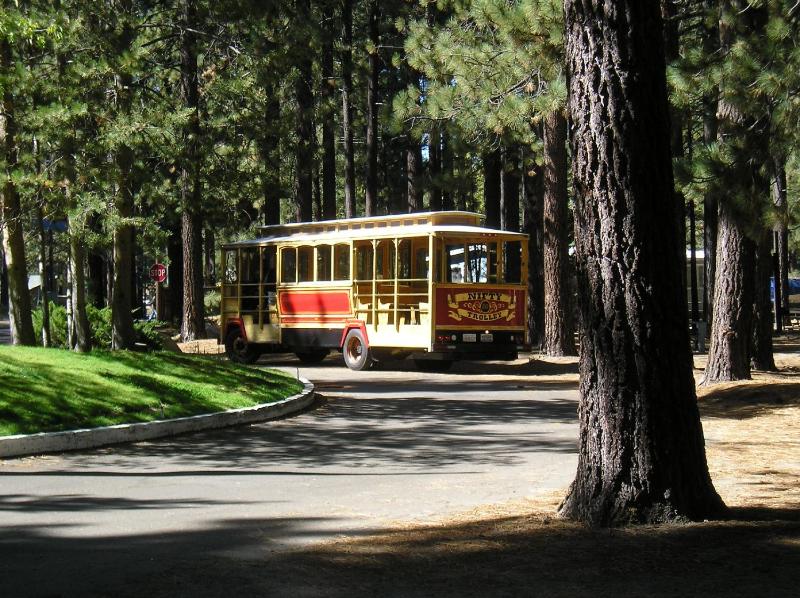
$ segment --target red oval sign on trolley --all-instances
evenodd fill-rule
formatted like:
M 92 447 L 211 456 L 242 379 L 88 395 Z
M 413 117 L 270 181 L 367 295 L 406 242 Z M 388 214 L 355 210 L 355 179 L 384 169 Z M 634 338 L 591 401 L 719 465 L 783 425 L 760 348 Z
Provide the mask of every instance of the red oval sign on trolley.
M 153 281 L 158 283 L 162 283 L 166 281 L 167 277 L 167 267 L 160 263 L 156 263 L 151 266 L 149 273 L 150 277 Z

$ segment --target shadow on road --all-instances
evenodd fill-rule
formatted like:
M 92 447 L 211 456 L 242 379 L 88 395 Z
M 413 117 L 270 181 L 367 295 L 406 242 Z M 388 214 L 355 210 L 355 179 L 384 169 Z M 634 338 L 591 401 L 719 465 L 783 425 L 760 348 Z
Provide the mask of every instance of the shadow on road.
M 202 529 L 171 533 L 74 539 L 59 537 L 57 528 L 19 527 L 0 529 L 0 594 L 7 596 L 165 597 L 182 596 L 206 598 L 230 595 L 255 596 L 395 597 L 576 596 L 796 596 L 796 574 L 800 567 L 800 526 L 796 516 L 767 510 L 754 520 L 745 512 L 742 519 L 689 525 L 645 526 L 609 530 L 583 527 L 538 514 L 416 528 L 372 530 L 377 535 L 332 542 L 292 551 L 272 551 L 277 541 L 330 530 L 336 519 L 321 518 L 237 519 L 213 521 Z M 359 536 L 351 530 L 337 529 L 338 533 Z
M 187 475 L 180 470 L 186 469 L 198 474 L 206 471 L 211 475 L 228 475 L 232 472 L 243 472 L 250 475 L 267 475 L 273 468 L 278 475 L 287 469 L 297 475 L 321 475 L 316 468 L 326 466 L 339 469 L 400 467 L 406 470 L 425 471 L 444 466 L 469 466 L 516 463 L 529 451 L 571 453 L 576 451 L 574 428 L 576 403 L 574 399 L 520 400 L 487 399 L 479 400 L 407 398 L 358 399 L 345 397 L 318 398 L 311 412 L 299 418 L 196 434 L 63 456 L 65 469 L 80 475 L 98 475 L 91 467 L 69 468 L 71 456 L 82 463 L 91 463 L 97 454 L 109 475 L 116 475 L 116 467 L 125 471 L 119 475 L 148 475 L 148 467 L 175 471 L 175 475 Z M 0 478 L 6 475 L 25 475 L 24 470 L 0 471 Z M 562 426 L 560 434 L 554 434 L 552 426 Z

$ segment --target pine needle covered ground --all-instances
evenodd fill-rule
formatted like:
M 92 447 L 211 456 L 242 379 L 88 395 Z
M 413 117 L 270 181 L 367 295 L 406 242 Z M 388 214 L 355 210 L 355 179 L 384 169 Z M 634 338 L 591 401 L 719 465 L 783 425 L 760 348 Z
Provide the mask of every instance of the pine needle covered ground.
M 0 436 L 75 429 L 173 418 L 240 408 L 282 399 L 302 390 L 302 385 L 292 378 L 279 372 L 237 366 L 226 361 L 172 353 L 93 352 L 89 354 L 79 354 L 63 350 L 0 346 Z

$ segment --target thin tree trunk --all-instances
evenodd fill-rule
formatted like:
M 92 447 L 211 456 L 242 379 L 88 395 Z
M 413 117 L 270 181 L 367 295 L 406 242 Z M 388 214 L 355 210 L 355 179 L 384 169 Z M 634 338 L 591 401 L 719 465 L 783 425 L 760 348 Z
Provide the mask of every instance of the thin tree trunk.
M 132 291 L 134 248 L 134 228 L 131 221 L 134 209 L 134 199 L 130 181 L 133 162 L 133 152 L 128 146 L 121 146 L 115 156 L 118 178 L 117 190 L 114 202 L 117 223 L 113 231 L 113 269 L 111 302 L 112 320 L 112 350 L 129 350 L 135 347 L 135 334 L 133 324 L 133 296 Z
M 788 314 L 789 306 L 789 280 L 788 229 L 789 217 L 787 195 L 787 178 L 784 157 L 773 157 L 772 197 L 777 217 L 774 227 L 775 237 L 775 251 L 777 256 L 778 270 L 777 280 L 779 281 L 781 301 L 779 306 L 781 314 Z
M 336 80 L 334 70 L 334 53 L 333 44 L 335 35 L 334 28 L 335 19 L 331 13 L 325 16 L 326 22 L 323 34 L 323 43 L 321 60 L 322 76 L 322 109 L 321 113 L 322 125 L 322 205 L 321 220 L 331 220 L 336 218 L 336 145 L 335 141 L 336 129 L 335 116 L 336 112 L 335 105 Z
M 185 154 L 181 170 L 181 224 L 183 279 L 183 314 L 180 339 L 185 342 L 206 337 L 204 318 L 204 302 L 202 282 L 202 228 L 200 176 L 200 156 L 199 143 L 201 132 L 199 117 L 199 90 L 195 33 L 197 22 L 195 4 L 189 0 L 183 0 L 182 10 L 181 61 L 181 84 L 183 105 L 192 111 L 184 136 Z
M 484 185 L 484 197 L 485 225 L 489 228 L 499 229 L 501 224 L 500 208 L 501 196 L 502 160 L 499 148 L 489 151 L 483 155 Z
M 503 155 L 503 166 L 501 182 L 501 229 L 514 232 L 519 232 L 519 210 L 520 188 L 519 155 L 519 148 L 515 146 L 504 148 Z
M 524 218 L 523 231 L 529 235 L 528 252 L 528 265 L 529 269 L 528 284 L 528 330 L 531 346 L 536 347 L 542 347 L 544 343 L 545 315 L 544 310 L 544 282 L 543 245 L 544 241 L 543 226 L 544 177 L 543 169 L 531 160 L 524 172 L 523 185 Z
M 264 204 L 263 209 L 263 219 L 265 225 L 279 225 L 281 220 L 280 205 L 281 192 L 280 179 L 280 138 L 278 132 L 280 116 L 280 104 L 275 87 L 269 84 L 265 89 L 267 99 L 264 112 L 265 122 L 260 147 L 260 151 L 264 168 L 262 187 Z
M 39 274 L 41 283 L 41 287 L 42 300 L 41 304 L 42 314 L 42 346 L 46 348 L 52 346 L 48 284 L 49 275 L 47 269 L 47 239 L 43 222 L 43 212 L 40 204 L 36 210 L 37 229 L 39 240 Z
M 84 217 L 70 214 L 69 221 L 70 263 L 71 279 L 71 287 L 72 317 L 74 329 L 74 350 L 83 353 L 90 352 L 92 347 L 91 338 L 91 332 L 86 311 L 86 280 L 85 276 L 86 262 L 86 255 L 84 245 Z
M 576 197 L 575 218 L 581 324 L 579 469 L 559 512 L 563 517 L 604 525 L 628 521 L 655 522 L 683 518 L 702 519 L 719 513 L 723 506 L 711 483 L 705 458 L 703 434 L 694 390 L 686 302 L 681 283 L 685 255 L 678 231 L 669 141 L 670 131 L 661 18 L 658 4 L 624 0 L 612 3 L 595 0 L 565 0 L 571 144 Z
M 44 225 L 44 215 L 42 207 L 43 199 L 38 192 L 36 198 L 37 203 L 35 217 L 35 226 L 39 239 L 39 246 L 38 265 L 40 281 L 40 289 L 42 320 L 42 346 L 46 348 L 52 346 L 50 316 L 50 309 L 48 287 L 49 274 L 47 270 L 47 238 Z M 34 136 L 32 147 L 36 172 L 39 176 L 42 172 L 38 139 Z
M 451 210 L 454 208 L 453 203 L 453 198 L 452 187 L 454 179 L 454 166 L 452 142 L 451 136 L 445 131 L 442 134 L 441 144 L 442 148 L 441 153 L 441 170 L 442 210 Z
M 773 353 L 773 318 L 770 294 L 770 280 L 773 272 L 772 245 L 772 230 L 764 230 L 757 246 L 754 281 L 755 285 L 753 307 L 753 332 L 751 350 L 751 365 L 753 369 L 764 371 L 776 371 Z
M 438 124 L 434 124 L 429 134 L 429 164 L 430 190 L 429 211 L 442 211 L 442 205 L 441 165 L 441 132 Z
M 344 149 L 345 175 L 344 186 L 345 218 L 353 218 L 356 214 L 355 175 L 354 148 L 352 118 L 352 88 L 353 66 L 352 50 L 353 42 L 352 19 L 353 0 L 343 0 L 342 9 L 343 32 L 342 69 L 342 125 Z
M 298 50 L 300 54 L 297 58 L 298 77 L 295 83 L 296 117 L 295 187 L 296 222 L 310 222 L 313 218 L 313 176 L 315 133 L 313 122 L 314 111 L 313 78 L 313 67 L 307 44 L 308 39 L 299 40 Z M 310 0 L 295 0 L 295 15 L 298 23 L 304 28 L 310 20 Z
M 378 90 L 380 67 L 380 61 L 378 50 L 380 41 L 379 36 L 379 2 L 375 0 L 370 0 L 369 7 L 369 36 L 372 47 L 368 59 L 367 102 L 366 160 L 365 193 L 365 216 L 372 216 L 376 214 L 378 195 Z
M 420 176 L 422 168 L 422 162 L 419 144 L 418 145 L 411 137 L 406 152 L 407 199 L 409 212 L 417 212 L 422 211 L 422 193 L 420 187 Z
M 544 119 L 544 199 L 543 222 L 544 237 L 543 250 L 545 332 L 543 350 L 548 356 L 576 355 L 572 312 L 571 273 L 568 251 L 569 237 L 569 225 L 567 189 L 567 120 L 560 111 L 554 111 Z
M 5 167 L 0 214 L 6 268 L 8 273 L 9 317 L 13 344 L 36 345 L 32 320 L 30 295 L 28 289 L 28 279 L 22 221 L 22 213 L 19 196 L 10 172 L 16 168 L 18 156 L 14 99 L 10 86 L 6 85 L 3 89 L 2 106 L 0 113 L 0 147 L 5 155 Z M 7 40 L 3 38 L 0 42 L 0 74 L 4 74 L 13 68 L 11 49 Z
M 716 271 L 716 249 L 718 226 L 718 202 L 716 194 L 713 190 L 707 190 L 704 195 L 703 202 L 704 240 L 704 306 L 703 310 L 708 330 L 713 327 L 713 318 L 714 306 L 713 302 Z M 708 95 L 703 97 L 703 143 L 708 146 L 715 142 L 718 134 L 717 111 L 717 99 L 718 91 L 715 90 Z M 719 49 L 719 33 L 716 20 L 706 19 L 702 27 L 703 50 L 705 55 L 711 56 Z M 709 11 L 716 8 L 717 0 L 704 0 L 704 10 Z

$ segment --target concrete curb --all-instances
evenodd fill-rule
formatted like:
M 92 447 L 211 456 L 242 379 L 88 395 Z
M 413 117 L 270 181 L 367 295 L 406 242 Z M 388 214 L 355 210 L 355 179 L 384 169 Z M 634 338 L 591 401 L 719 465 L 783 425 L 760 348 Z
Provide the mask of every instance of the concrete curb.
M 38 434 L 9 436 L 0 438 L 0 458 L 27 456 L 91 448 L 115 444 L 143 441 L 186 433 L 266 421 L 295 413 L 309 406 L 314 401 L 314 385 L 308 380 L 301 377 L 304 388 L 302 392 L 277 402 L 223 412 L 142 423 L 124 424 L 107 427 Z

